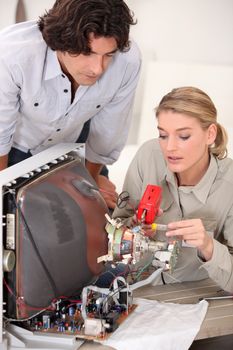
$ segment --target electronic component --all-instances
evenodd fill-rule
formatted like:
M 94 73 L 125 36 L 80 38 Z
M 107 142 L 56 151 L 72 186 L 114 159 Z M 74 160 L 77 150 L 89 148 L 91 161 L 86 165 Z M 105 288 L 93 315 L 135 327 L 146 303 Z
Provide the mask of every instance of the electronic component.
M 129 230 L 120 219 L 111 219 L 107 214 L 108 210 L 97 186 L 84 167 L 82 145 L 72 144 L 55 146 L 33 157 L 2 171 L 0 175 L 1 192 L 3 199 L 3 220 L 0 231 L 2 241 L 4 270 L 1 275 L 3 280 L 4 338 L 7 334 L 7 344 L 13 332 L 15 339 L 39 349 L 41 339 L 56 348 L 55 342 L 61 339 L 65 349 L 69 342 L 76 342 L 80 339 L 94 339 L 107 337 L 109 332 L 113 332 L 136 307 L 133 303 L 132 291 L 141 286 L 153 282 L 165 267 L 159 268 L 145 280 L 138 281 L 141 271 L 136 272 L 137 276 L 132 278 L 132 282 L 139 281 L 130 285 L 120 276 L 116 277 L 108 290 L 92 286 L 84 287 L 103 271 L 103 261 L 112 261 L 115 265 L 119 261 L 131 264 L 139 263 L 148 252 L 154 254 L 158 249 L 158 244 L 144 235 L 141 223 L 149 224 L 157 214 L 161 198 L 161 190 L 150 187 L 150 196 L 144 197 L 140 207 L 140 222 Z M 126 193 L 123 199 L 124 204 L 128 198 Z M 7 345 L 6 350 L 14 349 Z
M 20 321 L 14 320 L 15 324 L 32 332 L 36 335 L 44 334 L 49 335 L 72 335 L 80 339 L 104 339 L 119 326 L 136 307 L 133 303 L 132 294 L 130 287 L 123 277 L 117 277 L 114 281 L 110 289 L 104 288 L 100 288 L 94 285 L 87 286 L 83 289 L 81 294 L 72 298 L 64 296 L 54 301 L 44 310 L 37 311 L 36 316 Z
M 5 188 L 4 197 L 6 215 L 8 224 L 4 231 L 6 238 L 6 246 L 15 246 L 15 250 L 5 250 L 4 259 L 5 277 L 4 299 L 7 303 L 6 316 L 19 320 L 34 316 L 37 309 L 46 309 L 52 300 L 62 295 L 72 295 L 89 283 L 93 278 L 101 273 L 104 267 L 103 263 L 97 263 L 98 256 L 107 252 L 107 237 L 104 229 L 105 219 L 105 214 L 108 210 L 103 199 L 98 191 L 89 191 L 88 189 L 96 186 L 84 166 L 79 159 L 70 156 L 61 160 L 59 164 L 50 164 L 49 169 L 45 168 L 41 173 L 32 174 L 30 178 L 19 180 L 9 188 Z M 87 208 L 92 213 L 91 218 L 86 214 Z M 87 191 L 80 191 L 79 184 L 86 184 L 80 188 Z
M 107 219 L 106 230 L 108 234 L 108 254 L 98 258 L 98 262 L 105 261 L 121 261 L 127 264 L 137 264 L 148 252 L 154 254 L 155 259 L 153 265 L 157 267 L 162 267 L 167 270 L 173 271 L 177 261 L 180 245 L 177 241 L 171 242 L 167 240 L 165 236 L 163 241 L 154 239 L 152 240 L 148 238 L 143 228 L 144 225 L 151 225 L 151 230 L 158 231 L 167 231 L 167 225 L 162 224 L 158 224 L 154 222 L 160 206 L 162 190 L 161 187 L 154 185 L 147 185 L 146 189 L 140 202 L 138 207 L 137 214 L 138 224 L 137 224 L 130 228 L 126 227 L 120 218 L 114 219 L 110 218 L 107 214 L 105 215 Z M 126 191 L 124 198 L 127 193 Z
M 152 253 L 158 262 L 156 267 L 160 267 L 163 266 L 165 270 L 173 271 L 176 264 L 179 252 L 180 244 L 178 241 L 170 242 L 164 236 L 164 241 L 158 240 L 152 240 L 144 234 L 144 231 L 140 225 L 135 226 L 131 228 L 126 227 L 120 219 L 114 220 L 107 215 L 106 216 L 108 221 L 106 225 L 106 230 L 108 233 L 108 254 L 99 258 L 98 261 L 112 261 L 114 262 L 121 261 L 127 264 L 136 264 L 148 253 Z
M 176 265 L 180 248 L 180 242 L 178 241 L 170 242 L 170 243 L 166 241 L 165 242 L 161 242 L 157 241 L 156 245 L 157 249 L 154 254 L 154 259 L 151 264 L 155 267 L 164 267 L 165 270 L 169 270 L 171 274 L 173 272 Z
M 104 227 L 106 222 L 105 215 L 108 209 L 95 183 L 84 166 L 84 150 L 83 145 L 73 144 L 61 144 L 52 147 L 20 163 L 1 171 L 0 175 L 1 211 L 2 223 L 0 227 L 0 237 L 3 250 L 3 267 L 0 272 L 0 276 L 3 283 L 3 299 L 0 304 L 0 339 L 3 334 L 2 345 L 4 349 L 10 350 L 22 345 L 27 348 L 30 342 L 30 348 L 63 349 L 60 343 L 64 344 L 64 349 L 70 348 L 70 342 L 76 349 L 83 342 L 76 339 L 83 330 L 84 322 L 81 313 L 81 301 L 70 297 L 79 292 L 103 271 L 104 264 L 96 262 L 99 256 L 107 253 L 107 237 Z
M 114 280 L 110 289 L 102 288 L 92 285 L 83 288 L 82 293 L 82 303 L 81 312 L 84 323 L 84 334 L 87 335 L 97 337 L 106 337 L 106 333 L 113 332 L 125 318 L 135 307 L 132 302 L 132 292 L 128 284 L 123 277 L 116 277 Z M 90 321 L 94 319 L 96 321 Z
M 99 336 L 104 333 L 105 333 L 105 326 L 106 322 L 104 320 L 95 318 L 86 318 L 84 324 L 84 334 L 86 335 L 95 336 Z

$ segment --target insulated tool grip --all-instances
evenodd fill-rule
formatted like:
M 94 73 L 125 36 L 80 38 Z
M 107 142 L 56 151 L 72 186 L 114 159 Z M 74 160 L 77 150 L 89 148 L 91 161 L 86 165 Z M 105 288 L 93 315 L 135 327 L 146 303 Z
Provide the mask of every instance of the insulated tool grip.
M 147 185 L 146 189 L 140 202 L 138 207 L 137 218 L 140 222 L 141 221 L 146 224 L 152 224 L 154 221 L 157 215 L 160 205 L 162 196 L 162 191 L 161 187 L 154 185 Z

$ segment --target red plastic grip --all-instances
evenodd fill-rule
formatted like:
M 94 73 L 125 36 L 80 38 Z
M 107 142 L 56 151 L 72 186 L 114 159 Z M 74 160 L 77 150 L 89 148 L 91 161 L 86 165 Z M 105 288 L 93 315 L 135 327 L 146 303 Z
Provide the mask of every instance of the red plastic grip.
M 137 217 L 139 221 L 141 221 L 143 213 L 145 212 L 145 216 L 143 222 L 146 224 L 152 224 L 157 216 L 158 210 L 160 206 L 162 195 L 162 188 L 158 186 L 154 185 L 147 185 L 146 189 L 140 202 L 138 208 Z

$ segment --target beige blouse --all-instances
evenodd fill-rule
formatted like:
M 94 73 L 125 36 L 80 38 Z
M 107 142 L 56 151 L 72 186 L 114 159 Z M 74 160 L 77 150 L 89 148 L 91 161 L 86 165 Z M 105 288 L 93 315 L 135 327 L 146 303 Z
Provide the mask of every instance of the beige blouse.
M 178 187 L 176 181 L 174 174 L 167 168 L 157 138 L 146 142 L 141 146 L 130 165 L 124 183 L 123 190 L 129 191 L 130 197 L 130 204 L 123 209 L 115 209 L 113 217 L 129 218 L 134 214 L 132 204 L 137 208 L 139 202 L 148 184 L 158 185 L 162 187 L 162 202 L 163 216 L 156 218 L 156 222 L 165 224 L 183 219 L 200 218 L 202 219 L 205 229 L 214 236 L 214 251 L 211 261 L 205 262 L 201 259 L 196 248 L 188 247 L 182 247 L 178 257 L 178 262 L 172 276 L 166 273 L 165 278 L 166 282 L 187 281 L 199 280 L 210 277 L 222 288 L 233 293 L 233 177 L 233 160 L 228 158 L 219 160 L 212 155 L 208 170 L 199 183 L 195 186 L 182 186 Z M 163 233 L 158 233 L 158 239 L 166 239 Z

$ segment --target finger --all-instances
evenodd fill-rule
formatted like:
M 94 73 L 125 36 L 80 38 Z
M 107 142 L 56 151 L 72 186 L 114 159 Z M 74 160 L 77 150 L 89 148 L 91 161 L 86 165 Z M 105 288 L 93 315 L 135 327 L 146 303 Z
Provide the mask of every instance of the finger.
M 118 194 L 116 192 L 112 191 L 100 190 L 101 193 L 104 198 L 112 198 L 112 201 L 113 199 L 116 203 L 117 202 L 118 196 Z
M 188 234 L 190 234 L 197 235 L 197 234 L 201 235 L 205 234 L 205 230 L 201 220 L 199 219 L 196 219 L 192 220 L 186 220 L 177 222 L 173 222 L 168 224 L 168 236 L 176 235 L 179 236 L 184 236 Z
M 170 237 L 173 236 L 178 236 L 187 238 L 187 235 L 191 236 L 195 236 L 198 232 L 198 231 L 195 227 L 191 226 L 183 228 L 181 228 L 170 230 L 166 232 L 166 236 Z
M 115 198 L 108 196 L 107 197 L 103 197 L 108 207 L 108 208 L 115 209 L 116 205 L 116 201 Z
M 117 198 L 119 197 L 105 192 L 101 192 L 101 194 L 103 198 L 108 205 L 110 205 L 109 208 L 115 208 L 117 205 Z
M 113 209 L 117 208 L 116 207 L 116 202 L 109 200 L 110 201 L 106 201 L 106 203 L 108 207 L 108 208 Z
M 175 230 L 167 231 L 166 234 L 167 237 L 182 237 L 184 239 L 194 239 L 196 235 L 197 237 L 198 231 L 191 227 L 187 227 L 189 228 Z
M 190 220 L 185 220 L 173 222 L 169 223 L 168 226 L 169 229 L 175 229 L 189 227 L 194 226 L 203 227 L 202 221 L 199 219 L 188 219 Z

